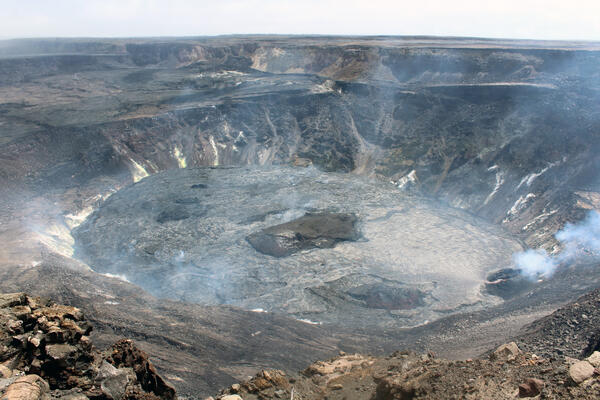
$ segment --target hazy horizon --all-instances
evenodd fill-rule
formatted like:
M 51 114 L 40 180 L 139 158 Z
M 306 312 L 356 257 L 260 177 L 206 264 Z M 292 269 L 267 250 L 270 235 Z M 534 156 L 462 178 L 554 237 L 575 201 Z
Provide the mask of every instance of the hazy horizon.
M 452 35 L 429 35 L 421 34 L 417 35 L 405 34 L 392 35 L 360 34 L 351 34 L 289 33 L 257 33 L 249 32 L 247 33 L 201 35 L 145 35 L 123 36 L 30 36 L 11 37 L 9 36 L 0 36 L 0 41 L 23 40 L 91 40 L 95 39 L 108 40 L 160 39 L 188 39 L 192 40 L 197 38 L 242 37 L 306 37 L 325 38 L 329 37 L 334 38 L 372 38 L 383 37 L 398 38 L 453 39 L 503 41 L 504 40 L 509 41 L 556 42 L 589 43 L 593 44 L 600 43 L 600 39 L 537 39 L 517 37 L 466 36 Z
M 463 0 L 450 3 L 437 0 L 424 0 L 417 4 L 413 2 L 378 0 L 365 1 L 313 0 L 223 0 L 219 2 L 176 0 L 91 0 L 84 2 L 65 0 L 46 2 L 42 0 L 21 1 L 5 0 L 0 25 L 0 39 L 39 38 L 106 38 L 181 37 L 234 35 L 413 36 L 464 37 L 502 39 L 589 41 L 600 41 L 600 3 L 587 0 L 574 0 L 568 3 L 554 0 L 542 1 L 536 0 L 524 1 L 510 0 L 485 4 L 472 0 Z

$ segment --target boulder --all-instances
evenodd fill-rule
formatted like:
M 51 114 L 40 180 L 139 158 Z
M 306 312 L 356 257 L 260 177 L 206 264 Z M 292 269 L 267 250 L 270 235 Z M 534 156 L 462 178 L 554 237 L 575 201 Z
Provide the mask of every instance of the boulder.
M 597 368 L 600 368 L 600 352 L 596 351 L 594 351 L 592 355 L 586 359 L 591 365 Z
M 23 333 L 23 321 L 19 320 L 9 320 L 6 325 L 9 333 L 14 334 L 18 334 Z
M 14 383 L 14 381 L 20 377 L 16 376 L 13 376 L 15 377 L 7 378 L 0 378 L 0 396 L 4 393 L 5 389 L 13 383 Z
M 0 365 L 0 378 L 8 378 L 12 377 L 12 370 L 7 367 L 3 365 Z
M 541 393 L 544 386 L 544 382 L 542 380 L 533 378 L 529 378 L 523 383 L 519 387 L 519 397 L 523 398 L 528 397 L 534 397 Z
M 13 307 L 25 304 L 27 300 L 27 296 L 23 293 L 11 293 L 7 294 L 0 294 L 0 308 Z
M 572 380 L 576 383 L 581 383 L 586 380 L 590 378 L 594 375 L 594 366 L 587 361 L 580 361 L 570 366 L 569 371 L 569 375 Z
M 51 358 L 57 361 L 65 361 L 76 354 L 78 350 L 75 346 L 68 344 L 51 344 L 46 346 L 46 354 Z
M 510 361 L 515 360 L 517 356 L 521 354 L 521 352 L 515 342 L 509 342 L 511 343 L 504 344 L 500 346 L 491 354 L 490 359 L 498 361 Z
M 104 379 L 101 384 L 101 388 L 102 392 L 112 399 L 117 400 L 121 400 L 125 395 L 127 386 L 130 380 L 129 374 L 126 370 L 120 369 L 116 369 L 115 374 Z
M 288 389 L 290 386 L 288 381 L 284 372 L 279 370 L 262 370 L 251 379 L 243 384 L 244 389 L 249 392 L 256 392 L 264 390 L 273 387 Z
M 103 360 L 96 374 L 96 382 L 100 384 L 101 391 L 109 398 L 115 400 L 121 400 L 125 395 L 130 382 L 135 382 L 136 376 L 131 368 L 117 368 Z
M 6 389 L 5 393 L 2 397 L 2 400 L 36 400 L 49 398 L 48 394 L 49 390 L 49 384 L 37 375 L 27 375 L 17 379 Z

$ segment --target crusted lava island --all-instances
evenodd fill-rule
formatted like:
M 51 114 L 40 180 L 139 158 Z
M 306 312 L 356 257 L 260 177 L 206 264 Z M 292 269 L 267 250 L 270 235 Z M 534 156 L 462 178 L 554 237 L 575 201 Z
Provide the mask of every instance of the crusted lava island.
M 259 252 L 276 257 L 286 257 L 300 251 L 315 248 L 332 248 L 338 243 L 344 241 L 356 241 L 360 237 L 357 227 L 357 217 L 353 214 L 321 212 L 317 213 L 309 213 L 297 219 L 281 224 L 269 227 L 248 236 L 247 241 Z

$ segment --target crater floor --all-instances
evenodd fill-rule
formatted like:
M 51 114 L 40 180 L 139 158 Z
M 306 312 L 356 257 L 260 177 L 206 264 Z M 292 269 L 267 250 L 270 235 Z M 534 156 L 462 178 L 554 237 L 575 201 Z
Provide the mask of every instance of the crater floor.
M 349 326 L 400 327 L 422 324 L 453 312 L 479 309 L 501 301 L 481 290 L 490 271 L 510 266 L 512 253 L 522 249 L 521 245 L 501 230 L 466 213 L 398 190 L 394 185 L 351 174 L 327 173 L 313 168 L 271 167 L 202 168 L 170 170 L 150 176 L 114 194 L 75 231 L 76 256 L 87 262 L 98 272 L 119 275 L 159 296 L 205 304 L 232 304 L 254 310 L 288 314 L 308 322 Z M 323 217 L 323 224 L 330 224 L 336 214 L 352 220 L 357 234 L 341 236 L 343 240 L 324 239 L 304 236 L 287 228 Z M 268 240 L 301 240 L 301 245 L 293 251 L 271 255 L 257 251 L 247 239 L 274 232 L 279 236 Z M 312 226 L 310 232 L 329 231 Z

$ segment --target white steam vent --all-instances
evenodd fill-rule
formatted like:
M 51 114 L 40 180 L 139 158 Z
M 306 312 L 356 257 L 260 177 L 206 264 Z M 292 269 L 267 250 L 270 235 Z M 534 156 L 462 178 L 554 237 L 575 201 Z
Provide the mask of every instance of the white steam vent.
M 513 257 L 515 263 L 525 276 L 535 279 L 540 276 L 548 277 L 552 275 L 560 264 L 565 262 L 569 262 L 581 257 L 587 257 L 598 258 L 600 255 L 600 213 L 594 210 L 589 212 L 586 218 L 577 224 L 567 223 L 563 229 L 556 233 L 555 237 L 561 243 L 562 251 L 556 255 L 549 255 L 544 249 L 530 249 L 523 252 L 516 253 Z

